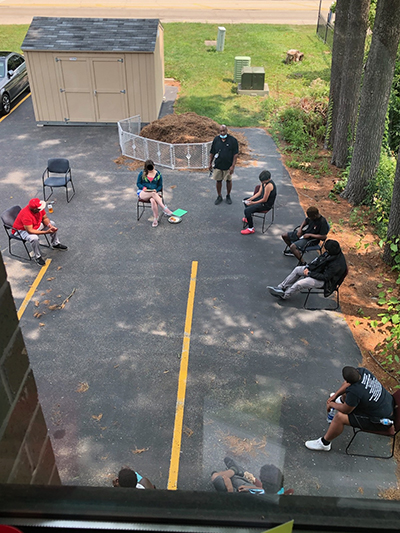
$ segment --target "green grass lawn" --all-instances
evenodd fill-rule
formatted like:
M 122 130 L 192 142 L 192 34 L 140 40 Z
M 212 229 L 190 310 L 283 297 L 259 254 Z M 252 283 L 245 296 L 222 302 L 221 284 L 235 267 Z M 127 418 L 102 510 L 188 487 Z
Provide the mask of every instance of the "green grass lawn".
M 179 80 L 181 84 L 181 93 L 175 107 L 177 113 L 192 111 L 231 126 L 253 126 L 266 125 L 271 111 L 279 105 L 287 103 L 295 97 L 306 96 L 310 91 L 310 85 L 313 80 L 319 78 L 329 84 L 331 54 L 328 47 L 317 38 L 314 26 L 299 26 L 244 24 L 226 25 L 225 49 L 221 53 L 204 45 L 204 40 L 217 40 L 218 25 L 195 23 L 168 23 L 164 25 L 165 52 L 165 75 Z M 235 56 L 251 56 L 251 66 L 265 67 L 265 79 L 269 86 L 270 97 L 240 96 L 236 94 L 237 85 L 233 82 Z M 0 47 L 4 50 L 19 51 L 29 25 L 1 25 L 0 30 Z M 283 63 L 287 50 L 292 48 L 300 49 L 305 55 L 305 59 L 300 63 L 287 65 Z
M 204 40 L 216 40 L 218 25 L 194 23 L 165 23 L 165 68 L 166 76 L 175 78 L 181 82 L 181 92 L 175 108 L 178 113 L 192 111 L 212 118 L 218 122 L 233 126 L 250 126 L 265 125 L 268 120 L 269 111 L 279 103 L 287 103 L 294 97 L 302 97 L 309 93 L 310 83 L 318 77 L 329 84 L 331 54 L 328 47 L 317 38 L 314 27 L 306 26 L 263 25 L 253 24 L 224 25 L 226 29 L 225 48 L 223 52 L 217 52 L 204 45 Z M 235 56 L 251 56 L 251 66 L 262 66 L 265 70 L 265 80 L 269 85 L 270 97 L 237 96 L 236 91 L 237 86 L 233 81 Z M 305 55 L 303 62 L 287 65 L 283 63 L 287 50 L 293 48 L 300 49 Z

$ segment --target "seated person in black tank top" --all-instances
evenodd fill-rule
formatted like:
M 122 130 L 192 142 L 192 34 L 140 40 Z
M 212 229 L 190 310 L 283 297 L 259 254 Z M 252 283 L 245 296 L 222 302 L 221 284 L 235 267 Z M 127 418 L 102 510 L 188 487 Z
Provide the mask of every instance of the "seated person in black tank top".
M 244 235 L 252 234 L 255 232 L 253 224 L 253 219 L 252 217 L 253 213 L 258 212 L 268 211 L 273 207 L 276 197 L 277 192 L 275 183 L 272 181 L 270 171 L 264 170 L 259 174 L 259 179 L 261 182 L 261 186 L 257 192 L 253 196 L 245 198 L 244 201 L 245 206 L 243 222 L 246 222 L 248 227 L 240 232 Z

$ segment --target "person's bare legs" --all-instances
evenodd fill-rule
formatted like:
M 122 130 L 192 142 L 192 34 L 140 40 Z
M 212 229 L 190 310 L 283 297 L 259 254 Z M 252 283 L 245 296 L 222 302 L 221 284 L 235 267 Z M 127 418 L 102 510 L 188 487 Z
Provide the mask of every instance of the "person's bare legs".
M 232 180 L 228 180 L 226 181 L 226 185 L 227 195 L 229 196 L 231 192 L 232 188 Z
M 345 414 L 337 411 L 330 425 L 328 430 L 324 436 L 325 440 L 330 442 L 334 439 L 338 437 L 343 431 L 345 425 L 350 426 L 349 417 Z
M 222 180 L 218 181 L 216 181 L 216 185 L 217 195 L 219 196 L 223 196 L 221 195 L 222 189 Z
M 302 257 L 302 254 L 300 250 L 299 250 L 295 244 L 290 244 L 290 250 L 299 261 Z
M 281 236 L 281 237 L 287 246 L 289 247 L 291 246 L 291 242 L 287 233 L 282 235 Z
M 150 200 L 152 206 L 153 214 L 155 219 L 158 219 L 158 206 L 168 215 L 172 215 L 172 211 L 167 208 L 166 207 L 163 203 L 161 198 L 157 192 L 155 191 L 150 192 L 148 191 L 141 191 L 139 197 L 141 199 L 147 201 L 145 200 Z

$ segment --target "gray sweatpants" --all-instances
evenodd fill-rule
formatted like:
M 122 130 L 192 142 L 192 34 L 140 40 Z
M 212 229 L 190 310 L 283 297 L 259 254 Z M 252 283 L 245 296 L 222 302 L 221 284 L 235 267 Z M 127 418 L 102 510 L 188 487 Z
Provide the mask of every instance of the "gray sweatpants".
M 24 230 L 19 232 L 22 238 L 30 242 L 33 250 L 35 259 L 41 257 L 40 247 L 39 243 L 39 239 L 40 235 L 31 234 Z M 51 243 L 52 246 L 60 243 L 56 231 L 55 233 L 49 234 Z M 44 230 L 48 228 L 42 222 L 38 229 L 39 231 Z M 53 221 L 50 221 L 53 226 L 55 225 Z
M 308 267 L 305 266 L 297 266 L 277 287 L 285 290 L 285 294 L 281 297 L 284 299 L 287 299 L 304 289 L 323 288 L 324 284 L 324 281 L 317 280 L 313 278 L 304 276 L 304 269 Z

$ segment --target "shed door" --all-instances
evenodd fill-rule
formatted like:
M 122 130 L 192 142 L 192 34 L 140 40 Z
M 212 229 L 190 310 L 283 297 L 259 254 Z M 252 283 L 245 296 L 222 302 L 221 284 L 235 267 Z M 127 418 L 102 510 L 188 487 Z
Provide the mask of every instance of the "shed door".
M 116 122 L 128 116 L 127 107 L 127 101 L 125 77 L 125 68 L 123 58 L 115 56 L 109 57 L 101 57 L 92 59 L 92 66 L 96 113 L 98 122 Z
M 90 71 L 90 59 L 82 57 L 76 57 L 72 56 L 59 56 L 57 63 L 61 86 L 60 88 L 64 110 L 65 120 L 73 122 L 96 122 L 95 110 Z

